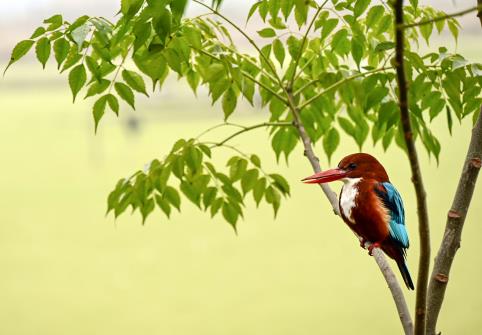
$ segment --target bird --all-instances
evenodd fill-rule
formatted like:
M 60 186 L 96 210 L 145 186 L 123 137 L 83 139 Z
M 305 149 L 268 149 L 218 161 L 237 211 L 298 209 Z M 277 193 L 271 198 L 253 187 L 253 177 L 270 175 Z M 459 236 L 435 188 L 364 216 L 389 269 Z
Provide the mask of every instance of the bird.
M 390 181 L 386 170 L 376 158 L 366 153 L 354 153 L 343 158 L 336 168 L 323 171 L 302 179 L 305 184 L 320 184 L 339 180 L 344 183 L 339 197 L 339 208 L 342 219 L 360 240 L 360 245 L 365 249 L 365 243 L 369 243 L 368 249 L 371 256 L 374 248 L 379 248 L 397 263 L 402 277 L 409 290 L 414 290 L 414 285 L 406 261 L 406 251 L 409 247 L 409 238 L 405 223 L 405 215 L 403 202 L 399 193 Z

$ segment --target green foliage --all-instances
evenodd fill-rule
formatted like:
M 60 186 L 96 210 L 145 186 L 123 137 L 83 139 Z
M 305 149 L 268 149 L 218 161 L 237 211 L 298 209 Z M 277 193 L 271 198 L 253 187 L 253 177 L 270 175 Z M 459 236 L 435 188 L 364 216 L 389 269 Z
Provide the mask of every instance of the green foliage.
M 210 162 L 212 153 L 211 148 L 205 144 L 194 140 L 178 140 L 169 153 L 162 161 L 154 159 L 144 171 L 138 171 L 130 179 L 121 179 L 108 197 L 108 212 L 113 211 L 116 217 L 123 213 L 129 207 L 134 211 L 139 210 L 144 221 L 156 206 L 169 218 L 173 207 L 180 212 L 181 204 L 181 195 L 200 209 L 209 213 L 213 217 L 221 213 L 225 220 L 231 224 L 234 230 L 239 219 L 243 217 L 246 197 L 251 193 L 258 205 L 264 198 L 266 203 L 271 204 L 276 215 L 279 208 L 281 196 L 287 196 L 290 192 L 288 182 L 281 176 L 277 174 L 267 174 L 261 167 L 258 156 L 237 155 L 230 158 L 226 165 L 229 171 L 221 172 Z M 96 103 L 101 108 L 105 108 L 106 102 L 103 96 Z
M 219 103 L 226 123 L 236 110 L 240 98 L 254 105 L 256 95 L 269 112 L 268 121 L 272 123 L 292 123 L 296 112 L 313 144 L 320 142 L 329 160 L 339 145 L 341 133 L 351 137 L 361 150 L 370 136 L 374 146 L 380 143 L 386 151 L 394 141 L 404 150 L 397 97 L 397 83 L 393 66 L 394 42 L 393 12 L 386 4 L 373 4 L 367 0 L 327 1 L 321 5 L 313 1 L 285 1 L 259 0 L 250 8 L 247 20 L 257 15 L 264 24 L 257 33 L 262 41 L 259 45 L 239 27 L 218 11 L 221 0 L 213 1 L 214 9 L 197 0 L 191 1 L 211 14 L 188 18 L 182 17 L 188 0 L 122 0 L 117 22 L 110 22 L 104 18 L 83 16 L 70 23 L 57 14 L 44 21 L 44 25 L 36 29 L 30 38 L 15 45 L 7 68 L 24 56 L 34 45 L 37 58 L 43 67 L 49 61 L 52 47 L 57 66 L 61 72 L 69 70 L 68 80 L 74 99 L 84 89 L 86 98 L 93 98 L 93 115 L 96 132 L 108 106 L 116 115 L 120 113 L 119 100 L 125 101 L 134 110 L 138 93 L 148 96 L 146 79 L 150 79 L 152 92 L 160 89 L 170 72 L 187 81 L 195 94 L 200 85 L 207 89 L 213 104 Z M 154 160 L 146 171 L 139 171 L 131 178 L 120 181 L 109 197 L 109 208 L 118 216 L 129 207 L 140 212 L 144 221 L 157 205 L 168 218 L 172 213 L 172 208 L 180 209 L 180 194 L 213 216 L 219 213 L 234 227 L 243 213 L 245 196 L 250 192 L 257 205 L 264 199 L 278 213 L 281 196 L 289 194 L 289 186 L 281 176 L 262 172 L 258 156 L 233 156 L 228 163 L 229 174 L 219 172 L 209 161 L 212 149 L 196 140 L 181 140 L 163 161 Z M 406 29 L 406 52 L 405 63 L 409 85 L 409 107 L 415 139 L 422 142 L 428 153 L 438 159 L 442 147 L 429 125 L 434 119 L 443 116 L 451 133 L 454 119 L 461 120 L 469 116 L 475 119 L 481 104 L 482 65 L 471 63 L 460 55 L 443 48 L 423 54 L 417 49 L 421 39 L 428 43 L 433 35 L 447 29 L 456 40 L 460 26 L 454 18 Z M 271 145 L 277 160 L 283 155 L 287 162 L 299 141 L 299 135 L 295 128 L 274 126 L 270 128 Z M 404 7 L 406 21 L 410 23 L 436 18 L 445 14 L 430 7 L 418 6 L 417 0 Z M 230 33 L 236 29 L 253 47 L 252 53 L 243 53 L 236 48 Z M 300 32 L 293 32 L 292 22 L 296 22 Z

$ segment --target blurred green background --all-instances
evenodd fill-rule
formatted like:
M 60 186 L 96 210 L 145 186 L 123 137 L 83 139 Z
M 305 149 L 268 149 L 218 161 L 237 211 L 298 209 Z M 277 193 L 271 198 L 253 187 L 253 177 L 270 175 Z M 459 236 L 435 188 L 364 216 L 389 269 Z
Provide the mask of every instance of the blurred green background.
M 232 142 L 245 151 L 260 154 L 266 168 L 284 174 L 292 185 L 292 197 L 283 203 L 277 221 L 267 206 L 258 209 L 249 201 L 245 220 L 239 224 L 238 236 L 220 219 L 211 220 L 185 201 L 181 212 L 168 221 L 157 212 L 142 226 L 138 215 L 122 217 L 115 222 L 112 217 L 104 217 L 107 195 L 117 180 L 142 167 L 153 158 L 162 157 L 177 138 L 195 136 L 205 128 L 223 120 L 218 106 L 211 107 L 202 90 L 196 100 L 186 86 L 171 77 L 161 93 L 140 102 L 137 112 L 124 107 L 118 120 L 113 114 L 103 120 L 98 134 L 94 135 L 90 101 L 72 104 L 65 76 L 59 78 L 52 63 L 44 72 L 39 65 L 27 60 L 14 66 L 0 82 L 0 150 L 1 156 L 0 191 L 0 334 L 321 334 L 392 334 L 401 332 L 397 314 L 385 283 L 375 264 L 340 220 L 334 215 L 317 187 L 301 184 L 299 180 L 312 172 L 299 145 L 288 164 L 276 166 L 266 131 L 261 129 Z M 479 257 L 481 253 L 482 184 L 479 180 L 464 232 L 462 245 L 454 265 L 439 326 L 447 334 L 475 334 L 482 328 L 482 292 L 478 287 L 482 273 Z M 449 136 L 443 119 L 433 126 L 443 145 L 439 167 L 420 147 L 420 154 L 428 192 L 434 256 L 438 247 L 469 139 L 471 122 L 467 120 L 455 126 L 453 138 Z M 404 198 L 412 244 L 408 259 L 413 278 L 417 273 L 418 243 L 415 205 L 408 164 L 400 150 L 394 147 L 385 153 L 367 143 L 365 149 L 381 160 Z M 28 35 L 40 19 L 29 12 L 34 3 L 25 0 L 9 6 L 12 14 L 0 24 L 1 37 L 8 37 L 0 50 L 0 68 L 4 67 L 15 41 Z M 95 2 L 60 2 L 44 0 L 36 4 L 39 16 L 57 11 L 80 15 L 77 10 L 85 7 L 95 14 Z M 480 34 L 472 35 L 469 23 L 456 48 L 470 60 L 482 62 Z M 242 106 L 233 120 L 244 125 L 264 120 L 266 111 Z M 345 155 L 357 150 L 351 140 L 343 140 L 332 165 Z M 226 11 L 244 17 L 248 6 L 225 1 Z M 100 8 L 113 14 L 116 10 L 116 1 L 105 1 Z M 443 35 L 434 44 L 445 44 L 453 50 L 454 43 Z M 223 165 L 227 154 L 220 149 L 215 158 Z M 414 293 L 406 291 L 408 302 L 413 307 Z M 219 131 L 210 138 L 222 138 L 225 132 Z M 316 146 L 317 152 L 322 156 L 322 146 Z M 329 164 L 323 157 L 322 165 L 328 168 Z M 337 192 L 342 185 L 333 184 Z

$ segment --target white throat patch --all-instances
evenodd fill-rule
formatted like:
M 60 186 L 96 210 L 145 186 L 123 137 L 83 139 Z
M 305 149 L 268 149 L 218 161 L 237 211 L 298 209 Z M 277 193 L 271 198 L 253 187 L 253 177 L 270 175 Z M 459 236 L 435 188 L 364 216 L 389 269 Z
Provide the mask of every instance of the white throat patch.
M 350 222 L 350 223 L 355 224 L 355 222 L 352 216 L 352 210 L 355 205 L 355 199 L 358 193 L 358 189 L 356 186 L 362 178 L 345 178 L 341 180 L 345 183 L 341 191 L 340 202 L 340 206 L 342 211 L 344 215 Z

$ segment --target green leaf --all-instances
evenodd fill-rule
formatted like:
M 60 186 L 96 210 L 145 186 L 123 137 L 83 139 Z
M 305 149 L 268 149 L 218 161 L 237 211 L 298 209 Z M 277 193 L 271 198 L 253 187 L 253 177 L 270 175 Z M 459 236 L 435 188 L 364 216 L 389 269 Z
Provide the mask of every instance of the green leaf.
M 349 52 L 351 47 L 350 43 L 348 39 L 348 31 L 345 29 L 341 29 L 335 33 L 332 39 L 331 44 L 332 50 L 337 53 L 341 55 L 343 55 Z
M 273 187 L 269 186 L 265 191 L 265 195 L 266 201 L 272 205 L 274 212 L 275 218 L 276 216 L 280 206 L 280 196 L 279 192 L 274 189 Z
M 274 54 L 280 65 L 282 68 L 285 57 L 285 51 L 283 45 L 279 39 L 275 39 L 273 42 L 273 50 Z
M 123 70 L 122 75 L 122 76 L 124 80 L 130 87 L 136 91 L 144 94 L 148 96 L 145 85 L 144 79 L 137 73 L 133 71 L 127 70 Z
M 139 10 L 143 4 L 144 0 L 121 0 L 121 10 L 124 15 L 128 16 L 132 16 L 136 14 Z
M 367 28 L 374 28 L 379 21 L 382 17 L 385 10 L 383 6 L 382 5 L 378 5 L 370 8 L 366 18 L 366 24 Z
M 261 37 L 266 38 L 271 38 L 276 36 L 276 32 L 271 28 L 265 28 L 261 30 L 260 30 L 257 32 Z
M 232 204 L 228 202 L 224 202 L 222 209 L 222 212 L 223 216 L 228 223 L 232 225 L 235 230 L 236 230 L 236 225 L 239 215 L 238 211 L 236 209 Z
M 456 41 L 457 41 L 459 32 L 459 29 L 457 25 L 457 21 L 453 19 L 449 19 L 447 22 L 449 29 L 451 33 L 455 40 Z
M 95 134 L 97 131 L 98 125 L 105 112 L 105 109 L 107 101 L 107 96 L 102 96 L 94 103 L 93 110 L 93 115 L 95 123 Z
M 112 111 L 117 115 L 119 114 L 119 102 L 117 98 L 117 97 L 112 94 L 107 94 L 106 96 L 107 98 L 107 102 Z
M 356 134 L 355 127 L 348 119 L 347 119 L 343 117 L 338 117 L 338 122 L 340 126 L 346 133 L 352 137 L 355 137 L 355 132 Z
M 60 27 L 63 23 L 63 19 L 61 15 L 57 14 L 58 15 L 54 15 L 47 19 L 46 18 L 43 22 L 46 24 L 49 24 L 48 28 L 47 26 L 47 31 L 52 31 Z
M 59 70 L 62 64 L 69 54 L 70 46 L 69 42 L 64 38 L 58 38 L 54 43 L 53 47 L 55 59 L 56 59 L 58 65 L 57 69 L 58 68 Z
M 217 193 L 218 191 L 216 187 L 208 187 L 204 193 L 203 194 L 203 204 L 205 208 L 206 209 L 213 204 L 213 203 L 216 198 Z
M 327 156 L 329 161 L 331 160 L 331 157 L 333 153 L 334 153 L 340 142 L 340 137 L 338 132 L 335 128 L 331 128 L 328 132 L 323 138 L 323 147 Z
M 260 158 L 257 156 L 258 155 L 252 154 L 250 158 L 250 160 L 253 164 L 254 165 L 259 168 L 260 168 L 261 164 Z
M 353 12 L 355 17 L 358 17 L 363 14 L 368 7 L 370 3 L 370 0 L 357 0 L 354 6 L 354 8 Z
M 266 188 L 266 179 L 264 178 L 260 178 L 256 183 L 254 186 L 253 191 L 253 197 L 258 207 Z
M 116 91 L 121 98 L 125 101 L 135 110 L 135 99 L 134 94 L 131 88 L 125 84 L 117 82 L 114 86 Z
M 150 52 L 146 50 L 142 52 L 138 52 L 134 54 L 133 59 L 138 69 L 151 78 L 153 85 L 153 89 L 157 82 L 161 81 L 162 82 L 168 73 L 168 68 L 165 60 L 160 52 Z
M 184 27 L 184 35 L 185 35 L 188 42 L 194 47 L 198 49 L 202 49 L 202 36 L 199 30 L 189 26 Z
M 193 203 L 197 206 L 200 207 L 200 195 L 198 190 L 189 183 L 185 181 L 182 181 L 181 184 L 180 188 L 184 195 Z
M 351 53 L 354 60 L 358 68 L 360 65 L 361 60 L 363 57 L 363 52 L 364 52 L 363 48 L 363 44 L 357 39 L 353 38 L 351 42 Z
M 223 200 L 222 198 L 217 198 L 217 199 L 213 201 L 211 205 L 210 210 L 211 217 L 214 217 L 219 210 L 222 206 L 224 201 Z
M 73 30 L 71 34 L 72 38 L 77 45 L 78 45 L 78 49 L 81 50 L 83 46 L 83 44 L 87 36 L 90 31 L 90 24 L 86 23 L 82 25 Z
M 236 107 L 237 101 L 237 97 L 232 87 L 231 87 L 224 93 L 222 101 L 222 106 L 224 114 L 224 118 L 226 121 L 229 117 L 234 111 Z
M 43 27 L 38 27 L 33 33 L 30 38 L 32 39 L 42 36 L 44 33 L 45 35 L 46 29 Z
M 156 195 L 155 198 L 158 205 L 168 218 L 170 218 L 171 211 L 171 207 L 168 201 L 163 198 L 159 195 Z
M 35 49 L 37 58 L 42 65 L 43 69 L 45 66 L 50 56 L 51 50 L 51 46 L 50 41 L 48 38 L 44 37 L 37 41 L 36 47 Z
M 395 47 L 395 43 L 390 41 L 385 41 L 387 42 L 382 42 L 376 45 L 375 50 L 377 52 L 385 51 L 386 50 L 393 49 Z
M 251 6 L 251 7 L 248 14 L 246 22 L 247 24 L 248 22 L 252 16 L 256 11 L 261 4 L 263 2 L 259 1 L 255 3 Z
M 166 187 L 163 194 L 164 198 L 179 211 L 180 211 L 180 206 L 181 202 L 180 197 L 178 191 L 174 188 L 170 186 L 166 186 Z
M 4 71 L 4 74 L 11 65 L 16 62 L 26 54 L 27 54 L 35 42 L 32 40 L 24 40 L 20 42 L 14 47 L 14 48 L 11 55 L 10 60 L 7 66 Z
M 321 31 L 321 35 L 322 39 L 326 39 L 335 28 L 336 27 L 338 23 L 338 19 L 334 18 L 329 18 L 331 19 L 327 19 L 323 24 L 322 30 Z
M 78 63 L 82 58 L 82 54 L 79 53 L 77 48 L 74 46 L 70 48 L 70 49 L 64 64 L 63 65 L 61 72 L 63 72 Z
M 87 77 L 86 72 L 86 70 L 83 64 L 79 64 L 70 71 L 69 76 L 69 85 L 71 89 L 73 96 L 73 100 L 75 103 L 75 99 L 78 93 L 82 88 L 86 82 Z
M 279 189 L 282 193 L 286 195 L 290 195 L 290 187 L 286 179 L 282 176 L 278 174 L 270 174 L 269 176 L 273 179 L 274 183 L 274 186 Z
M 241 185 L 243 193 L 245 194 L 253 189 L 258 179 L 259 174 L 257 169 L 250 169 L 243 174 L 241 181 Z
M 101 79 L 100 81 L 96 81 L 89 86 L 86 96 L 83 98 L 85 98 L 98 94 L 103 93 L 109 86 L 111 82 L 110 81 L 105 79 Z

